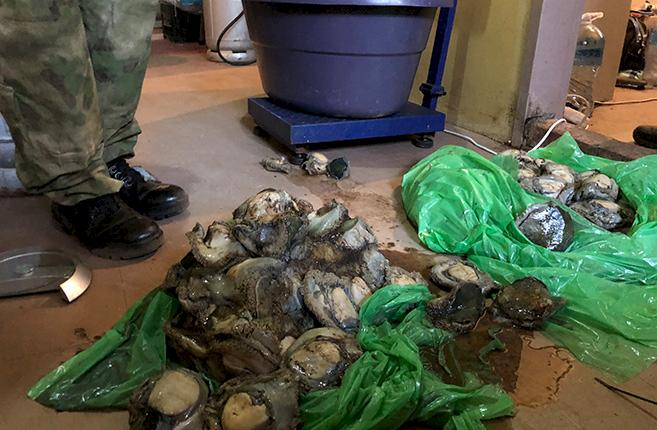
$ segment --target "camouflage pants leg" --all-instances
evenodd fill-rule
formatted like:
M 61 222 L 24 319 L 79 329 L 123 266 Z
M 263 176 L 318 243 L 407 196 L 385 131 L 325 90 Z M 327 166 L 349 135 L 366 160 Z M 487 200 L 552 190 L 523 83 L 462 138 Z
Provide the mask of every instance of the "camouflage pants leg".
M 134 117 L 141 93 L 142 86 L 150 52 L 151 37 L 158 5 L 158 0 L 79 0 L 87 35 L 87 41 L 94 72 L 102 119 L 104 148 L 103 158 L 106 162 L 122 156 L 132 156 L 137 137 L 142 132 Z
M 43 193 L 61 204 L 74 204 L 82 200 L 118 191 L 122 184 L 108 177 L 105 161 L 123 155 L 130 155 L 139 131 L 134 116 L 145 69 L 156 6 L 154 0 L 0 0 L 0 112 L 6 117 L 16 144 L 16 168 L 21 181 L 30 192 Z

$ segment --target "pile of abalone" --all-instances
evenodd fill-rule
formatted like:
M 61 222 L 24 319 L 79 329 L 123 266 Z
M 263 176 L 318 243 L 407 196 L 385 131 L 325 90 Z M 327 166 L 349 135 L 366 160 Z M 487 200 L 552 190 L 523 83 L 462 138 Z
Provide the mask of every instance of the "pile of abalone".
M 358 308 L 372 293 L 386 285 L 428 284 L 420 274 L 391 265 L 379 249 L 373 231 L 364 220 L 350 217 L 347 208 L 334 201 L 316 210 L 308 202 L 294 198 L 284 191 L 267 189 L 250 198 L 235 210 L 231 220 L 214 222 L 205 228 L 197 224 L 188 236 L 192 251 L 169 270 L 162 288 L 175 292 L 182 309 L 165 327 L 168 346 L 175 351 L 175 361 L 183 365 L 184 369 L 171 369 L 147 381 L 133 393 L 129 409 L 131 429 L 287 430 L 296 428 L 299 423 L 298 399 L 303 393 L 338 386 L 346 369 L 363 354 L 355 337 L 359 327 Z M 533 279 L 522 280 L 501 290 L 489 277 L 461 258 L 453 256 L 438 256 L 430 278 L 447 292 L 428 303 L 427 316 L 434 325 L 456 333 L 471 331 L 492 303 L 494 316 L 522 327 L 533 328 L 557 311 L 563 302 L 551 297 L 543 284 Z M 204 377 L 220 384 L 214 394 L 210 394 Z M 486 300 L 496 292 L 496 300 Z
M 577 173 L 569 167 L 550 160 L 530 157 L 526 152 L 518 150 L 508 150 L 498 154 L 502 156 L 510 156 L 518 162 L 518 180 L 521 187 L 527 191 L 556 199 L 598 226 L 611 231 L 621 229 L 631 224 L 634 218 L 634 211 L 620 192 L 619 187 L 614 179 L 597 171 L 588 171 Z

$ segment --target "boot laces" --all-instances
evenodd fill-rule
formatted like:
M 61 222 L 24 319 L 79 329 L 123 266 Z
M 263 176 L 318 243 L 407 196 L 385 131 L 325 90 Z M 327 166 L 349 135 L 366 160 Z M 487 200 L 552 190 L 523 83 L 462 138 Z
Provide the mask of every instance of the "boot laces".
M 109 164 L 108 169 L 109 173 L 112 178 L 119 180 L 123 182 L 125 187 L 131 188 L 137 183 L 143 180 L 142 176 L 135 170 L 123 159 L 119 159 Z

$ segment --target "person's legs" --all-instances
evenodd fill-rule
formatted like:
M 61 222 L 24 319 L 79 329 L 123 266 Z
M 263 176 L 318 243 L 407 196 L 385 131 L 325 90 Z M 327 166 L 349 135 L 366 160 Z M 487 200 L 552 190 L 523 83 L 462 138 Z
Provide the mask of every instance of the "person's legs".
M 133 149 L 141 130 L 134 117 L 141 93 L 142 86 L 150 52 L 151 37 L 158 5 L 158 0 L 79 0 L 85 29 L 87 42 L 96 82 L 102 120 L 104 149 L 103 159 L 107 162 L 123 157 L 133 156 Z
M 13 0 L 9 2 L 0 2 L 0 110 L 7 120 L 16 144 L 16 164 L 18 176 L 28 191 L 35 193 L 44 193 L 57 203 L 71 206 L 83 200 L 117 192 L 123 184 L 109 177 L 103 158 L 102 129 L 100 111 L 81 13 L 78 2 L 73 0 Z
M 144 256 L 156 251 L 162 245 L 162 232 L 153 221 L 140 215 L 121 200 L 117 193 L 123 186 L 123 182 L 112 178 L 103 159 L 103 131 L 99 101 L 80 8 L 78 0 L 12 0 L 0 2 L 0 110 L 7 120 L 16 144 L 16 166 L 19 177 L 27 189 L 34 193 L 44 193 L 53 200 L 52 212 L 54 217 L 66 231 L 76 236 L 94 253 L 103 257 L 124 259 Z
M 158 5 L 158 0 L 79 0 L 87 36 L 88 46 L 95 76 L 103 127 L 104 159 L 108 165 L 110 176 L 124 182 L 120 195 L 126 203 L 139 212 L 153 219 L 167 218 L 183 212 L 188 206 L 188 195 L 179 187 L 154 181 L 147 181 L 124 160 L 132 156 L 140 129 L 134 117 L 138 104 L 150 52 L 152 32 Z

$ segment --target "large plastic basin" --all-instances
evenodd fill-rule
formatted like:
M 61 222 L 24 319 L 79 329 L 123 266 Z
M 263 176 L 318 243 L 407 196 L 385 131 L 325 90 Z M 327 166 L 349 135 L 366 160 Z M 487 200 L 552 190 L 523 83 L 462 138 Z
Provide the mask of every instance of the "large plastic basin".
M 302 111 L 328 116 L 364 118 L 381 117 L 396 113 L 404 106 L 408 99 L 421 54 L 425 48 L 437 6 L 452 6 L 452 0 L 243 0 L 250 36 L 256 51 L 259 70 L 265 92 L 277 102 Z

